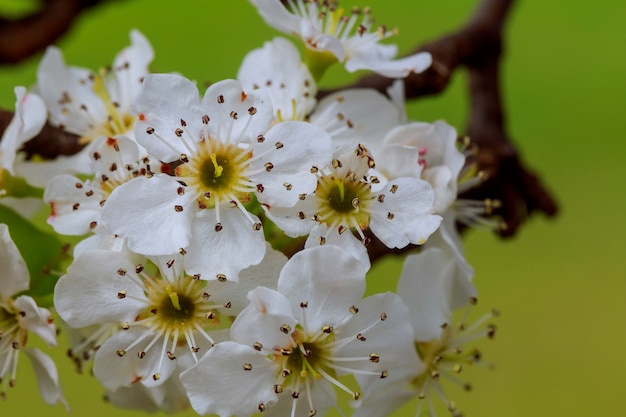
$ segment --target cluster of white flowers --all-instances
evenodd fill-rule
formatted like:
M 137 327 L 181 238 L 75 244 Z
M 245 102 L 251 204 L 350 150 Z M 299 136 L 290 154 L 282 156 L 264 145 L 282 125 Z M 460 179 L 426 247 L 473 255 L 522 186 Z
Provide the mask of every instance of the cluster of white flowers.
M 461 350 L 462 345 L 478 337 L 492 336 L 495 328 L 483 325 L 493 314 L 471 326 L 455 321 L 453 313 L 476 303 L 473 270 L 465 259 L 455 222 L 479 220 L 496 202 L 464 202 L 456 199 L 459 191 L 477 183 L 476 172 L 466 165 L 467 146 L 449 124 L 406 121 L 403 102 L 367 89 L 343 90 L 317 101 L 317 83 L 328 65 L 341 61 L 349 72 L 365 68 L 396 79 L 428 68 L 432 59 L 426 52 L 393 61 L 397 48 L 378 42 L 395 33 L 383 27 L 372 28 L 368 8 L 346 12 L 331 0 L 250 0 L 267 23 L 304 41 L 306 60 L 289 40 L 278 37 L 246 55 L 235 79 L 218 81 L 200 93 L 194 83 L 180 75 L 149 73 L 153 50 L 142 34 L 133 30 L 130 43 L 106 70 L 95 71 L 67 66 L 59 49 L 50 47 L 39 65 L 36 89 L 17 87 L 15 117 L 0 141 L 0 201 L 26 217 L 25 202 L 14 196 L 6 184 L 21 177 L 32 187 L 44 187 L 43 200 L 49 207 L 48 222 L 57 234 L 81 237 L 54 290 L 53 307 L 67 329 L 73 358 L 78 367 L 90 366 L 112 402 L 122 407 L 174 411 L 190 406 L 201 415 L 249 416 L 255 413 L 295 417 L 321 415 L 338 406 L 336 392 L 346 392 L 357 416 L 385 416 L 410 398 L 420 398 L 419 406 L 434 415 L 433 398 L 442 398 L 454 415 L 461 415 L 443 393 L 440 376 L 454 381 L 464 365 L 481 361 L 478 352 Z M 32 358 L 44 399 L 49 403 L 64 402 L 53 362 L 39 350 L 25 347 L 29 331 L 53 345 L 57 336 L 48 312 L 27 295 L 27 268 L 4 223 L 0 225 L 0 394 L 14 384 L 19 351 Z M 375 238 L 391 250 L 416 246 L 406 258 L 398 289 L 364 298 L 370 262 L 367 246 Z M 45 123 L 77 135 L 84 148 L 77 154 L 48 161 L 25 159 L 20 146 L 38 134 Z

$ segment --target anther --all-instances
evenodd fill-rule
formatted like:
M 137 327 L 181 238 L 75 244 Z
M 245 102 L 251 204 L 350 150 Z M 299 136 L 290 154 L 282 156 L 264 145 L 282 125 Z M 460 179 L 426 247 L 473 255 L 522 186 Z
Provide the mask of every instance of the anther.
M 258 351 L 261 351 L 263 347 L 263 346 L 260 342 L 256 342 L 253 344 L 253 348 Z
M 79 206 L 80 208 L 80 203 L 74 203 L 72 207 L 72 208 L 74 211 L 78 210 Z
M 143 359 L 145 357 L 146 353 L 145 351 L 138 351 L 138 357 L 139 359 Z
M 183 206 L 179 205 L 175 205 L 174 208 L 176 212 L 182 212 L 183 210 Z
M 216 274 L 216 277 L 219 282 L 223 282 L 227 281 L 227 278 L 225 274 Z
M 176 358 L 176 356 L 170 351 L 168 351 L 167 354 L 168 359 L 173 360 L 177 359 Z
M 186 121 L 182 119 L 180 119 L 180 123 L 182 127 L 186 127 L 187 125 Z
M 276 142 L 274 146 L 275 146 L 276 149 L 280 149 L 284 147 L 284 144 L 281 142 Z
M 232 303 L 231 301 L 227 301 L 227 302 L 223 304 L 223 307 L 227 309 L 231 308 L 232 307 Z
M 308 413 L 308 417 L 313 417 L 317 414 L 317 410 L 313 408 L 314 409 L 311 409 Z
M 262 223 L 258 222 L 253 224 L 253 230 L 258 231 L 262 229 Z
M 349 312 L 352 314 L 357 314 L 359 310 L 356 306 L 355 307 L 354 305 L 349 308 Z
M 326 242 L 326 238 L 323 236 L 319 236 L 318 239 L 318 244 L 320 245 L 324 245 Z
M 387 219 L 391 220 L 392 219 L 396 216 L 391 212 L 388 212 L 387 215 Z
M 177 137 L 182 137 L 182 136 L 184 132 L 181 128 L 176 128 L 174 132 Z
M 303 308 L 308 308 L 308 301 L 304 301 L 300 303 L 300 307 Z
M 292 184 L 290 183 L 285 182 L 284 184 L 283 182 L 283 186 L 284 186 L 286 190 L 290 191 L 292 188 Z
M 369 357 L 369 361 L 373 363 L 378 363 L 380 360 L 380 356 L 378 354 L 374 353 L 370 353 Z
M 327 334 L 331 334 L 333 331 L 334 330 L 332 326 L 331 326 L 326 325 L 322 327 L 322 332 L 326 333 Z
M 251 115 L 251 116 L 256 114 L 257 113 L 257 109 L 254 107 L 250 107 L 248 110 L 249 115 Z
M 171 259 L 166 262 L 167 267 L 170 268 L 172 267 L 175 261 L 174 259 Z
M 223 95 L 219 95 L 217 99 L 217 101 L 219 104 L 223 104 L 225 100 L 224 101 L 224 97 Z
M 290 326 L 285 324 L 284 323 L 281 327 L 280 325 L 280 331 L 284 333 L 285 334 L 289 334 L 291 330 Z
M 383 379 L 388 377 L 388 372 L 387 370 L 383 370 L 380 375 L 380 378 Z
M 179 254 L 183 256 L 186 255 L 187 252 L 186 251 L 184 248 L 179 248 Z
M 203 115 L 201 119 L 203 124 L 208 124 L 210 120 L 209 116 L 205 114 L 206 115 Z
M 265 162 L 265 168 L 266 172 L 270 172 L 274 167 L 274 166 L 271 162 L 267 162 L 266 164 Z
M 261 184 L 257 184 L 256 187 L 258 193 L 263 193 L 264 189 L 264 186 Z
M 277 384 L 275 385 L 274 386 L 274 392 L 277 394 L 279 394 L 283 392 L 283 387 L 281 385 Z
M 116 354 L 120 357 L 123 357 L 126 353 L 126 351 L 122 349 L 118 350 L 117 350 Z
M 250 363 L 244 363 L 243 366 L 243 370 L 246 371 L 251 371 L 253 367 L 252 366 Z
M 126 298 L 126 291 L 120 291 L 117 293 L 117 297 L 118 299 L 122 299 Z
M 383 313 L 381 313 L 380 317 L 381 321 L 385 321 L 387 319 L 387 315 L 384 311 Z
M 159 373 L 157 373 L 152 376 L 152 377 L 154 381 L 158 381 L 161 377 L 161 374 Z
M 391 187 L 390 191 L 395 194 L 399 187 L 397 187 L 399 186 L 395 184 Z
M 130 326 L 128 322 L 123 322 L 120 327 L 121 327 L 122 330 L 127 330 L 131 327 Z
M 97 222 L 96 221 L 92 221 L 91 223 L 90 221 L 89 228 L 90 230 L 94 230 L 97 226 Z
M 117 270 L 117 274 L 121 276 L 125 276 L 127 274 L 127 270 L 124 268 L 120 268 Z
M 138 274 L 142 272 L 144 268 L 142 264 L 139 264 L 135 266 L 135 272 Z
M 216 223 L 214 227 L 214 230 L 217 232 L 221 232 L 219 231 L 223 230 L 223 227 L 221 223 Z
M 358 333 L 356 336 L 356 339 L 360 341 L 362 341 L 362 342 L 367 340 L 365 336 L 364 337 L 362 333 Z
M 230 113 L 230 117 L 235 120 L 239 119 L 238 118 L 238 113 L 234 111 L 231 111 Z
M 257 138 L 257 142 L 259 143 L 263 143 L 265 141 L 265 137 L 262 135 L 258 135 Z
M 261 403 L 259 403 L 258 406 L 258 410 L 259 412 L 263 412 L 267 409 L 266 408 L 265 404 Z

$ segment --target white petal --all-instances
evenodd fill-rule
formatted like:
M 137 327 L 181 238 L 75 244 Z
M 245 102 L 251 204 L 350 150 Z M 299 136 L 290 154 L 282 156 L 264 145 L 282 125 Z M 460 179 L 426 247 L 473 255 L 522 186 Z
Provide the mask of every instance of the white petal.
M 7 224 L 0 224 L 0 268 L 3 272 L 0 279 L 0 300 L 9 298 L 16 294 L 29 288 L 29 273 L 25 263 L 18 249 L 10 236 Z
M 264 44 L 263 48 L 256 49 L 247 54 L 239 70 L 237 77 L 247 92 L 257 88 L 262 88 L 268 92 L 271 99 L 274 111 L 274 116 L 282 120 L 302 120 L 315 108 L 316 100 L 317 86 L 307 67 L 301 60 L 299 51 L 292 43 L 283 38 L 274 38 L 273 40 Z
M 433 214 L 434 194 L 431 186 L 425 181 L 413 178 L 402 177 L 390 181 L 381 193 L 385 195 L 383 203 L 375 202 L 370 221 L 370 227 L 373 233 L 387 246 L 391 248 L 402 248 L 409 244 L 424 244 L 427 239 L 439 226 L 441 222 L 441 217 Z M 391 192 L 392 187 L 397 187 L 397 191 Z
M 133 321 L 137 314 L 147 305 L 140 299 L 145 299 L 144 291 L 133 281 L 135 265 L 128 260 L 122 253 L 105 251 L 92 251 L 84 253 L 73 262 L 68 269 L 68 273 L 60 278 L 55 288 L 54 299 L 54 304 L 60 316 L 72 327 L 81 327 L 93 324 L 114 322 Z M 126 298 L 117 296 L 121 291 L 125 291 Z
M 15 104 L 15 114 L 11 121 L 4 131 L 0 141 L 0 169 L 4 168 L 12 174 L 15 173 L 13 166 L 16 154 L 21 145 L 32 138 L 40 132 L 47 119 L 47 113 L 45 105 L 42 99 L 37 95 L 33 93 L 27 93 L 25 87 L 16 87 L 14 89 L 17 100 Z
M 290 301 L 283 294 L 265 287 L 258 287 L 248 293 L 249 304 L 239 315 L 231 327 L 231 336 L 234 341 L 251 347 L 256 343 L 261 343 L 266 352 L 283 347 L 291 348 L 291 337 L 289 332 L 285 333 L 280 330 L 282 326 L 295 330 L 297 322 L 293 315 Z
M 272 289 L 276 289 L 278 279 L 280 272 L 288 258 L 280 252 L 275 250 L 267 243 L 266 253 L 261 264 L 251 266 L 241 271 L 238 282 L 230 280 L 223 282 L 212 280 L 207 282 L 207 289 L 211 296 L 211 301 L 216 304 L 223 304 L 230 302 L 229 314 L 234 316 L 239 314 L 249 303 L 247 293 L 258 286 L 261 286 Z
M 224 142 L 247 142 L 256 141 L 258 136 L 266 132 L 273 119 L 273 111 L 270 97 L 265 90 L 256 90 L 245 92 L 240 82 L 235 80 L 224 80 L 211 85 L 207 90 L 202 100 L 202 107 L 210 119 L 207 126 L 210 136 Z
M 432 185 L 435 195 L 434 210 L 439 213 L 443 213 L 453 204 L 457 196 L 457 179 L 451 175 L 453 174 L 448 167 L 444 165 L 440 165 L 431 168 L 425 169 L 421 177 Z
M 224 342 L 216 345 L 199 361 L 197 365 L 181 374 L 181 380 L 188 393 L 191 404 L 195 411 L 201 415 L 216 414 L 222 417 L 229 417 L 233 416 L 244 417 L 257 413 L 260 403 L 268 407 L 278 399 L 274 389 L 280 369 L 263 354 L 250 347 L 232 342 Z M 250 369 L 245 370 L 244 365 Z
M 389 178 L 408 177 L 420 178 L 422 171 L 422 166 L 418 164 L 419 156 L 419 148 L 411 146 L 407 146 L 393 143 L 384 145 L 376 155 L 376 165 L 379 170 L 383 172 L 385 176 Z
M 305 248 L 311 248 L 323 245 L 326 246 L 336 246 L 349 253 L 354 257 L 359 260 L 359 265 L 362 267 L 364 276 L 369 270 L 371 265 L 367 250 L 363 242 L 356 237 L 351 233 L 346 232 L 339 234 L 336 228 L 329 230 L 325 224 L 321 223 L 312 229 L 305 243 Z M 320 239 L 322 236 L 324 239 Z
M 300 251 L 289 260 L 281 273 L 278 284 L 278 290 L 291 301 L 294 313 L 301 310 L 301 303 L 307 303 L 306 316 L 306 322 L 310 329 L 319 330 L 324 326 L 339 322 L 351 314 L 349 310 L 351 306 L 359 302 L 365 290 L 365 277 L 363 273 L 363 268 L 359 261 L 348 252 L 342 250 L 335 246 L 321 246 Z
M 131 165 L 135 167 L 139 158 L 139 151 L 137 143 L 125 136 L 119 136 L 115 138 L 99 137 L 92 141 L 87 148 L 86 152 L 91 158 L 91 168 L 98 178 L 102 174 L 106 174 L 108 177 L 123 180 L 130 177 L 131 173 L 127 171 L 126 166 Z M 115 165 L 115 169 L 111 168 Z
M 20 312 L 20 316 L 18 319 L 20 326 L 25 329 L 36 334 L 40 337 L 50 346 L 56 346 L 56 328 L 52 321 L 50 311 L 44 308 L 38 307 L 34 300 L 30 296 L 21 295 L 14 302 L 16 307 Z
M 200 97 L 195 84 L 182 76 L 171 74 L 148 74 L 145 79 L 141 93 L 134 104 L 134 111 L 139 114 L 139 119 L 135 125 L 135 137 L 138 143 L 161 161 L 170 162 L 179 159 L 181 154 L 190 154 L 184 143 L 184 139 L 194 143 L 200 141 L 203 111 L 200 106 Z M 185 131 L 190 133 L 181 137 L 176 134 L 177 130 L 183 128 L 181 120 L 185 120 Z
M 279 1 L 273 0 L 250 0 L 252 4 L 256 7 L 259 13 L 268 25 L 278 30 L 288 34 L 296 34 L 299 32 L 301 19 L 289 12 Z
M 93 371 L 99 382 L 108 390 L 115 390 L 120 387 L 128 387 L 139 382 L 148 387 L 157 386 L 165 382 L 176 369 L 176 360 L 169 360 L 166 355 L 161 362 L 161 348 L 163 341 L 162 336 L 141 360 L 137 352 L 144 350 L 155 335 L 153 331 L 143 328 L 131 328 L 130 330 L 120 331 L 107 340 L 96 352 Z M 132 348 L 128 350 L 124 356 L 120 357 L 117 351 L 125 350 L 138 339 L 144 336 L 144 332 L 149 332 L 148 336 Z M 156 380 L 152 377 L 159 372 L 160 378 Z
M 70 411 L 61 389 L 57 370 L 54 363 L 51 358 L 36 348 L 26 348 L 22 351 L 27 354 L 31 360 L 32 365 L 36 375 L 39 388 L 42 397 L 46 403 L 53 405 L 59 402 L 65 405 L 66 410 Z
M 225 275 L 228 280 L 238 281 L 239 272 L 243 269 L 261 262 L 265 253 L 266 245 L 262 230 L 254 230 L 252 223 L 244 215 L 239 208 L 233 208 L 222 205 L 220 209 L 220 222 L 222 226 L 220 231 L 216 231 L 217 218 L 215 209 L 204 210 L 198 213 L 191 226 L 193 233 L 185 257 L 185 264 L 187 272 L 191 274 L 201 274 L 202 279 L 213 280 L 219 275 Z M 250 215 L 257 224 L 259 220 L 255 215 Z
M 311 172 L 312 167 L 323 167 L 332 159 L 331 140 L 327 133 L 322 129 L 309 123 L 295 121 L 279 123 L 266 133 L 263 143 L 254 145 L 254 154 L 268 152 L 267 156 L 256 160 L 250 165 L 250 170 L 258 170 L 262 173 L 249 177 L 252 181 L 263 185 L 264 189 L 263 193 L 257 193 L 257 197 L 261 203 L 271 206 L 292 207 L 299 201 L 299 195 L 312 193 L 317 185 L 317 176 Z M 274 167 L 269 172 L 264 169 L 267 163 L 271 163 Z
M 132 30 L 130 34 L 131 45 L 120 52 L 116 57 L 114 61 L 113 66 L 119 86 L 120 97 L 117 98 L 121 108 L 125 109 L 129 109 L 133 101 L 139 94 L 141 90 L 144 77 L 148 74 L 148 67 L 154 57 L 154 53 L 150 44 L 143 34 L 136 30 Z
M 55 230 L 58 233 L 66 235 L 82 235 L 87 233 L 93 228 L 90 224 L 99 222 L 102 208 L 100 202 L 102 196 L 98 189 L 94 189 L 89 182 L 83 182 L 73 176 L 65 174 L 61 174 L 52 178 L 47 185 L 44 194 L 44 201 L 50 205 L 51 209 L 51 213 L 48 218 L 48 222 Z
M 310 115 L 310 122 L 322 127 L 331 135 L 336 152 L 352 150 L 360 143 L 364 144 L 375 156 L 378 148 L 382 145 L 385 134 L 400 122 L 400 114 L 397 107 L 383 95 L 374 90 L 368 89 L 350 89 L 331 94 L 320 101 L 315 111 Z
M 318 223 L 312 219 L 313 214 L 317 211 L 318 206 L 315 197 L 310 194 L 304 200 L 298 201 L 296 205 L 292 207 L 269 207 L 265 205 L 263 207 L 268 218 L 277 225 L 280 229 L 284 231 L 287 236 L 294 237 L 304 236 L 310 232 Z M 300 214 L 298 213 L 304 213 L 304 217 Z
M 426 52 L 422 52 L 411 56 L 395 60 L 381 59 L 381 56 L 371 55 L 363 55 L 357 54 L 353 55 L 347 60 L 345 65 L 347 70 L 351 72 L 363 69 L 370 70 L 389 78 L 403 78 L 412 73 L 421 73 L 431 66 L 432 62 L 432 56 Z
M 30 184 L 37 187 L 44 188 L 50 179 L 57 175 L 64 174 L 91 174 L 90 163 L 90 159 L 84 150 L 70 156 L 59 156 L 53 160 L 32 161 L 19 158 L 15 163 L 15 170 L 17 174 L 25 179 Z
M 164 255 L 176 253 L 181 249 L 188 246 L 191 235 L 191 221 L 194 214 L 194 208 L 188 202 L 190 197 L 178 195 L 178 190 L 181 186 L 174 178 L 164 174 L 159 174 L 151 178 L 143 177 L 136 178 L 116 188 L 108 198 L 102 212 L 102 222 L 108 232 L 128 238 L 128 247 L 136 252 L 148 255 Z

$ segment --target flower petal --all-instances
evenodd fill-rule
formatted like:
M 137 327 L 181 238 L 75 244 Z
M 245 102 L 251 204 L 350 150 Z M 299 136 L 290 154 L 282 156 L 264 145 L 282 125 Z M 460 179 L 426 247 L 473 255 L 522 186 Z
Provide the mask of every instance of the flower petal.
M 30 277 L 25 263 L 17 247 L 10 236 L 7 224 L 0 224 L 0 268 L 3 272 L 0 281 L 0 300 L 7 299 L 20 292 L 28 289 Z

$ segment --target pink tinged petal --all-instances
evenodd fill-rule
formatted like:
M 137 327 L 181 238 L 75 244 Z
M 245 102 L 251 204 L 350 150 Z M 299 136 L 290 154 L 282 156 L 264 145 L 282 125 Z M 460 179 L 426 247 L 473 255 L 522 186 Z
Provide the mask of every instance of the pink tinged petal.
M 36 348 L 26 348 L 22 350 L 30 359 L 34 369 L 41 395 L 45 402 L 51 405 L 61 403 L 65 406 L 66 411 L 70 411 L 69 407 L 64 397 L 59 381 L 58 373 L 55 365 L 51 358 Z
M 185 145 L 185 140 L 192 143 L 191 147 L 201 140 L 200 135 L 203 129 L 202 121 L 203 111 L 200 105 L 200 98 L 195 83 L 181 76 L 170 74 L 148 74 L 145 78 L 142 90 L 135 103 L 133 108 L 139 119 L 135 124 L 135 138 L 149 153 L 162 161 L 167 162 L 178 160 L 181 154 L 190 154 L 189 150 Z M 185 123 L 183 127 L 182 119 Z
M 51 314 L 49 310 L 39 307 L 31 297 L 23 295 L 15 299 L 15 305 L 21 314 L 18 319 L 20 327 L 40 336 L 49 346 L 56 346 L 57 342 L 56 337 L 56 328 L 52 321 Z
M 21 145 L 32 138 L 40 132 L 47 119 L 47 111 L 43 100 L 37 95 L 33 93 L 27 93 L 26 88 L 22 87 L 15 87 L 14 91 L 16 96 L 15 113 L 13 118 L 2 135 L 0 142 L 0 169 L 4 168 L 12 174 L 15 174 L 13 167 L 17 151 L 21 148 Z
M 240 82 L 236 80 L 224 80 L 211 85 L 207 90 L 202 100 L 202 107 L 210 119 L 206 126 L 210 136 L 220 141 L 233 143 L 257 141 L 257 137 L 266 132 L 273 120 L 273 110 L 270 97 L 266 91 L 262 90 L 244 91 Z
M 60 278 L 55 288 L 54 299 L 54 304 L 59 315 L 72 327 L 83 327 L 91 324 L 116 322 L 133 321 L 139 312 L 146 307 L 144 290 L 136 283 L 135 266 L 123 253 L 106 251 L 91 251 L 84 253 L 73 262 L 68 269 L 68 273 Z
M 137 327 L 129 330 L 117 332 L 102 345 L 96 353 L 94 361 L 94 374 L 100 383 L 108 390 L 115 390 L 121 387 L 129 387 L 135 384 L 140 383 L 147 387 L 153 387 L 163 384 L 172 374 L 176 368 L 176 360 L 170 360 L 165 354 L 161 358 L 161 348 L 163 344 L 163 336 L 159 337 L 155 344 L 148 350 L 143 358 L 139 357 L 138 352 L 145 350 L 156 334 L 153 330 Z M 160 378 L 153 378 L 156 374 L 160 374 Z M 120 350 L 126 350 L 122 357 Z M 143 338 L 139 343 L 135 344 L 139 338 Z M 170 339 L 168 346 L 172 343 Z
M 11 238 L 7 224 L 0 224 L 0 268 L 3 272 L 0 276 L 0 300 L 4 300 L 9 298 L 16 294 L 29 288 L 29 273 L 25 263 L 18 249 Z
M 291 333 L 295 328 L 297 321 L 293 315 L 291 302 L 282 294 L 274 290 L 263 287 L 258 287 L 248 293 L 249 305 L 239 314 L 231 327 L 231 336 L 234 341 L 252 347 L 256 346 L 258 350 L 263 348 L 265 352 L 292 347 Z
M 181 373 L 181 380 L 188 394 L 192 406 L 199 415 L 216 414 L 222 417 L 228 417 L 232 416 L 245 417 L 259 412 L 261 407 L 269 409 L 277 401 L 278 397 L 274 390 L 274 386 L 277 382 L 277 376 L 280 372 L 280 367 L 269 359 L 262 353 L 255 350 L 251 347 L 232 342 L 225 342 L 215 345 L 194 367 Z
M 191 236 L 191 222 L 195 211 L 189 195 L 180 196 L 178 190 L 181 185 L 174 178 L 164 174 L 160 174 L 151 178 L 139 177 L 128 182 L 116 188 L 108 198 L 102 213 L 102 219 L 105 229 L 110 233 L 128 238 L 128 247 L 136 252 L 148 255 L 164 255 L 177 253 L 180 248 L 188 247 Z
M 48 183 L 44 193 L 44 201 L 50 205 L 52 211 L 47 221 L 58 233 L 66 235 L 83 235 L 94 229 L 100 219 L 101 207 L 100 203 L 102 196 L 99 190 L 71 175 L 62 174 L 52 178 Z
M 256 88 L 262 88 L 268 92 L 274 109 L 274 117 L 280 116 L 280 120 L 302 120 L 315 108 L 316 100 L 317 86 L 307 67 L 301 60 L 299 51 L 291 42 L 283 38 L 274 38 L 273 40 L 264 44 L 263 48 L 256 49 L 247 54 L 238 72 L 237 78 L 242 84 L 245 91 L 250 91 Z
M 421 73 L 431 66 L 432 62 L 432 56 L 426 52 L 422 52 L 411 56 L 395 60 L 385 59 L 371 54 L 365 55 L 355 54 L 346 61 L 346 68 L 350 73 L 361 69 L 370 70 L 389 78 L 403 78 L 412 73 Z
M 278 284 L 278 290 L 290 300 L 294 312 L 302 310 L 301 303 L 306 303 L 306 321 L 309 328 L 315 330 L 321 329 L 325 325 L 330 325 L 341 322 L 350 315 L 350 307 L 359 302 L 365 290 L 365 277 L 362 266 L 357 258 L 335 246 L 322 246 L 300 251 L 289 260 L 281 273 Z
M 266 133 L 264 142 L 254 144 L 254 154 L 268 154 L 254 161 L 250 166 L 250 170 L 262 172 L 249 177 L 253 182 L 262 184 L 264 189 L 263 193 L 257 193 L 257 197 L 261 203 L 271 206 L 292 207 L 300 200 L 300 194 L 312 193 L 317 185 L 317 176 L 312 171 L 312 167 L 324 167 L 332 158 L 332 150 L 331 139 L 325 131 L 317 126 L 304 122 L 294 122 L 279 123 Z M 274 167 L 269 171 L 265 169 L 268 163 Z
M 262 230 L 255 230 L 252 223 L 260 224 L 259 218 L 251 214 L 252 222 L 239 209 L 221 205 L 220 210 L 220 226 L 216 228 L 217 222 L 215 209 L 208 209 L 201 212 L 195 217 L 191 226 L 192 234 L 185 258 L 186 271 L 190 274 L 201 274 L 201 278 L 206 280 L 223 279 L 238 281 L 240 271 L 251 265 L 255 265 L 262 261 L 266 248 L 265 239 Z
M 362 272 L 364 276 L 369 270 L 371 265 L 369 256 L 366 248 L 362 241 L 360 240 L 351 233 L 339 233 L 337 228 L 329 229 L 325 224 L 321 223 L 312 229 L 305 243 L 305 248 L 312 248 L 320 246 L 336 246 L 349 253 L 354 257 L 359 260 L 359 264 L 363 270 Z
M 351 151 L 360 143 L 364 144 L 376 157 L 376 151 L 380 146 L 385 135 L 400 122 L 400 113 L 395 105 L 383 95 L 374 90 L 368 89 L 351 89 L 335 93 L 326 97 L 319 102 L 315 112 L 311 114 L 309 121 L 323 128 L 330 134 L 336 152 Z
M 235 282 L 230 280 L 224 282 L 213 280 L 207 282 L 207 290 L 211 295 L 210 299 L 213 303 L 221 305 L 229 302 L 231 306 L 228 311 L 233 316 L 237 315 L 249 304 L 249 300 L 246 295 L 251 290 L 259 286 L 261 286 L 272 289 L 276 289 L 279 274 L 288 258 L 280 252 L 275 250 L 267 243 L 266 253 L 261 264 L 251 266 L 241 271 L 239 275 L 239 282 Z
M 379 194 L 384 195 L 384 199 L 378 198 L 373 207 L 370 220 L 370 227 L 372 231 L 388 248 L 402 248 L 409 244 L 424 244 L 428 238 L 439 226 L 441 222 L 441 217 L 433 213 L 434 193 L 431 186 L 425 181 L 417 179 L 404 177 L 391 180 Z

